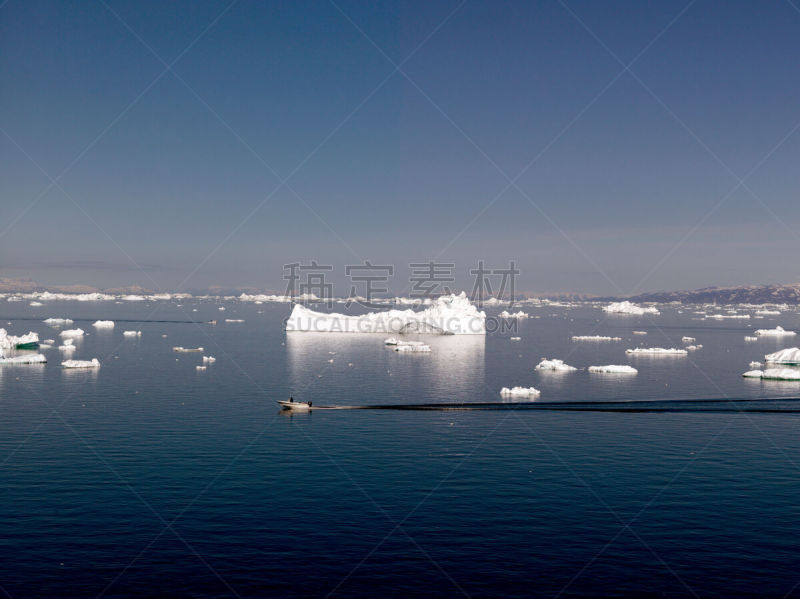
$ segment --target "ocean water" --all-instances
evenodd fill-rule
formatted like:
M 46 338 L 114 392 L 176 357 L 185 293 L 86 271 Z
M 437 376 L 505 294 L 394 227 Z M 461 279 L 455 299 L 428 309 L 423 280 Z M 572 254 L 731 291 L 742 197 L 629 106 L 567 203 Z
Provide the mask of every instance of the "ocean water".
M 382 335 L 284 333 L 288 305 L 189 300 L 133 303 L 50 302 L 36 309 L 24 303 L 0 302 L 0 324 L 16 335 L 32 330 L 55 340 L 59 331 L 40 322 L 47 317 L 70 317 L 88 333 L 72 357 L 102 361 L 99 372 L 61 370 L 59 350 L 46 350 L 48 365 L 0 366 L 0 593 L 12 597 L 573 597 L 604 596 L 705 597 L 800 597 L 800 384 L 743 380 L 749 361 L 800 341 L 789 338 L 744 342 L 754 328 L 800 329 L 800 316 L 791 312 L 761 319 L 708 321 L 686 307 L 665 307 L 658 317 L 611 316 L 592 306 L 524 308 L 536 317 L 519 322 L 518 343 L 506 332 L 480 337 L 424 337 L 433 353 L 401 355 L 385 347 Z M 306 414 L 279 413 L 275 401 L 290 396 L 316 404 L 361 406 L 498 402 L 489 410 L 321 410 Z M 593 364 L 632 364 L 640 370 L 638 376 L 540 373 L 532 369 L 542 357 L 561 358 L 580 369 Z M 686 334 L 704 346 L 687 357 L 627 358 L 624 349 L 637 346 L 681 347 Z M 543 393 L 533 405 L 502 401 L 500 387 L 535 386 Z M 196 371 L 201 354 L 174 354 L 172 346 L 203 347 L 218 360 L 205 371 Z M 621 342 L 573 343 L 570 335 L 620 335 Z M 101 318 L 118 322 L 112 331 L 95 330 L 90 323 Z M 123 338 L 124 329 L 142 330 L 142 338 Z

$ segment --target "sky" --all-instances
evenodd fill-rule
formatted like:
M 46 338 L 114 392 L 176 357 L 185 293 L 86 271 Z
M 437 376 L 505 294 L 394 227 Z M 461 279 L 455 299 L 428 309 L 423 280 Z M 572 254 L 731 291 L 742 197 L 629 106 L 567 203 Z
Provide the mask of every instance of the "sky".
M 516 290 L 626 295 L 644 291 L 800 281 L 800 78 L 800 3 L 783 0 L 760 2 L 534 1 L 320 2 L 184 2 L 8 0 L 0 5 L 0 277 L 30 277 L 46 285 L 86 284 L 104 288 L 136 284 L 158 290 L 198 290 L 213 286 L 284 290 L 285 264 L 324 264 L 335 295 L 347 295 L 352 285 L 345 266 L 369 263 L 394 266 L 387 285 L 395 294 L 409 291 L 409 263 L 453 263 L 451 287 L 471 289 L 479 261 L 491 270 L 517 266 Z

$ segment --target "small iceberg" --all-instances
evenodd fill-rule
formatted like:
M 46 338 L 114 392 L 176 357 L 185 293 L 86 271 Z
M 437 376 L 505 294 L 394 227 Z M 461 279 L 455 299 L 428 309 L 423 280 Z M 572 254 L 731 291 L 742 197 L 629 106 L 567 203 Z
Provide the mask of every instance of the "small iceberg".
M 394 351 L 399 352 L 419 352 L 426 353 L 432 351 L 430 346 L 423 343 L 413 342 L 405 342 L 407 343 L 402 343 L 395 346 Z
M 685 336 L 680 340 L 684 343 L 690 343 L 688 344 L 694 343 L 696 342 L 696 338 L 687 336 Z
M 517 336 L 513 336 L 508 339 L 511 341 L 520 341 L 521 339 L 521 337 Z
M 201 353 L 205 350 L 203 347 L 191 348 L 185 348 L 181 346 L 176 346 L 172 348 L 172 352 L 185 353 Z
M 129 330 L 125 330 L 127 331 L 123 331 L 123 336 L 126 337 L 141 337 L 142 333 L 141 331 Z
M 542 395 L 540 391 L 532 387 L 527 388 L 516 386 L 511 388 L 503 387 L 500 391 L 500 395 L 503 397 L 517 397 L 536 398 Z
M 60 331 L 59 335 L 63 338 L 80 338 L 84 336 L 84 331 L 78 327 L 77 329 L 72 329 Z
M 645 308 L 632 303 L 628 301 L 624 301 L 620 302 L 614 302 L 603 308 L 606 313 L 634 315 L 644 315 L 646 314 L 659 315 L 660 313 L 655 307 L 651 306 Z
M 634 335 L 646 335 L 648 334 L 647 331 L 640 331 L 636 330 L 631 333 Z
M 765 356 L 765 362 L 774 364 L 793 365 L 800 365 L 800 348 L 795 347 L 793 348 L 788 348 L 769 354 Z
M 61 363 L 62 368 L 71 369 L 91 369 L 100 367 L 100 363 L 98 359 L 95 358 L 91 360 L 66 360 Z
M 73 324 L 73 320 L 66 318 L 49 318 L 42 321 L 46 324 L 53 326 L 58 326 L 69 325 Z
M 535 370 L 542 371 L 556 371 L 561 372 L 576 371 L 576 368 L 565 363 L 559 359 L 553 359 L 551 360 L 543 358 L 535 368 Z
M 43 306 L 43 302 L 33 301 L 28 304 L 32 307 L 38 307 Z
M 587 370 L 592 373 L 611 374 L 630 374 L 634 375 L 638 373 L 637 369 L 627 365 L 606 365 L 602 366 L 589 366 Z
M 46 363 L 47 361 L 45 356 L 41 354 L 23 355 L 11 357 L 4 357 L 2 352 L 0 352 L 0 365 L 7 364 L 31 364 Z
M 37 333 L 31 332 L 21 336 L 8 335 L 5 329 L 0 328 L 0 350 L 4 350 L 21 349 L 21 350 L 34 349 L 38 348 L 39 344 L 39 338 Z
M 782 313 L 778 310 L 772 310 L 764 309 L 762 310 L 756 310 L 755 314 L 764 316 L 771 315 L 779 315 Z
M 668 348 L 652 347 L 654 348 L 644 348 L 626 349 L 626 354 L 633 355 L 655 355 L 684 356 L 688 355 L 688 351 L 686 349 Z
M 196 368 L 197 371 L 205 371 L 207 368 L 207 366 L 203 365 L 197 365 Z
M 216 358 L 212 356 L 203 356 L 202 359 L 203 363 L 208 364 L 212 364 L 216 362 Z
M 114 321 L 106 320 L 97 320 L 91 325 L 96 328 L 109 329 L 114 328 L 115 324 Z
M 797 332 L 783 329 L 781 326 L 778 326 L 774 329 L 758 329 L 753 333 L 757 336 L 781 337 L 788 336 L 795 336 Z
M 742 377 L 749 378 L 757 378 L 763 380 L 794 381 L 800 381 L 800 370 L 785 368 L 771 368 L 764 370 L 753 370 L 743 373 Z
M 529 314 L 522 311 L 519 311 L 515 313 L 511 313 L 505 310 L 500 312 L 498 316 L 499 318 L 508 319 L 525 319 L 529 318 Z
M 602 336 L 596 335 L 586 335 L 582 336 L 573 336 L 570 338 L 574 341 L 622 341 L 621 337 Z
M 228 323 L 243 323 L 246 321 L 243 319 L 225 319 L 225 322 Z
M 758 369 L 762 367 L 764 365 L 760 362 L 756 361 L 753 361 L 749 363 L 749 368 L 754 369 Z
M 752 336 L 745 336 L 744 339 L 747 342 L 753 342 L 758 341 L 758 337 Z
M 68 338 L 64 340 L 62 345 L 58 349 L 63 352 L 70 352 L 75 350 L 77 346 L 75 346 L 72 338 Z

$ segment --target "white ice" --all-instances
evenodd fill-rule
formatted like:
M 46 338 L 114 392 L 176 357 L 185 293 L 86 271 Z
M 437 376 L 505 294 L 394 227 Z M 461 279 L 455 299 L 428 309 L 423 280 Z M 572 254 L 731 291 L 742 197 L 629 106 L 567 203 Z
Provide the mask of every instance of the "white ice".
M 621 337 L 616 337 L 593 335 L 586 336 L 573 336 L 570 338 L 574 341 L 621 341 Z
M 592 373 L 626 374 L 637 374 L 639 370 L 627 365 L 606 365 L 602 366 L 589 366 L 587 370 Z
M 52 326 L 69 325 L 73 324 L 73 320 L 66 318 L 49 318 L 43 321 L 44 323 Z
M 535 398 L 541 395 L 540 391 L 532 387 L 527 388 L 516 386 L 511 388 L 503 387 L 500 391 L 500 395 L 504 397 L 522 397 Z
M 129 330 L 125 330 L 127 331 L 123 331 L 123 336 L 128 337 L 141 337 L 142 333 L 141 331 Z
M 800 365 L 800 348 L 795 347 L 793 348 L 789 348 L 783 349 L 765 356 L 765 362 L 776 364 L 795 365 Z
M 11 357 L 4 357 L 2 351 L 0 351 L 0 364 L 27 364 L 46 363 L 46 358 L 44 355 L 40 354 L 23 355 Z
M 628 301 L 623 301 L 621 302 L 614 302 L 603 308 L 604 311 L 608 313 L 620 314 L 637 315 L 651 314 L 656 315 L 661 314 L 654 306 L 644 307 L 639 306 Z
M 684 343 L 694 343 L 696 340 L 696 338 L 687 336 L 685 336 L 680 340 Z
M 15 349 L 18 344 L 35 343 L 39 341 L 38 333 L 32 332 L 20 336 L 8 335 L 5 329 L 0 328 L 0 349 Z
M 63 338 L 79 338 L 84 336 L 84 332 L 82 329 L 79 328 L 75 329 L 63 330 L 58 334 Z
M 785 368 L 772 368 L 764 370 L 753 370 L 743 373 L 742 377 L 751 378 L 758 378 L 764 380 L 775 380 L 796 381 L 800 381 L 800 370 Z
M 779 326 L 774 329 L 758 329 L 753 333 L 757 336 L 769 336 L 773 337 L 792 336 L 796 335 L 795 331 L 786 330 Z
M 401 343 L 395 346 L 394 351 L 399 352 L 409 352 L 413 353 L 415 352 L 426 353 L 431 352 L 431 347 L 425 344 L 405 343 Z
M 509 319 L 525 319 L 529 318 L 529 314 L 522 311 L 519 311 L 515 313 L 511 313 L 506 310 L 503 311 L 498 314 L 498 318 Z
M 535 368 L 535 370 L 544 371 L 555 371 L 564 372 L 577 370 L 576 368 L 565 363 L 559 359 L 549 359 L 543 358 Z
M 632 331 L 633 335 L 647 335 L 647 331 Z
M 644 348 L 626 349 L 626 354 L 633 355 L 659 355 L 682 356 L 688 355 L 688 351 L 686 349 L 668 348 L 652 347 L 654 348 Z
M 418 312 L 411 310 L 390 310 L 382 312 L 373 312 L 358 316 L 352 316 L 334 313 L 324 313 L 313 311 L 299 304 L 295 305 L 286 325 L 286 331 L 340 332 L 345 333 L 427 333 L 464 335 L 469 334 L 485 335 L 485 313 L 477 310 L 463 291 L 459 296 L 454 294 L 437 298 L 430 307 Z
M 106 320 L 98 320 L 93 323 L 93 327 L 107 329 L 114 328 L 115 324 L 114 321 Z
M 100 368 L 100 363 L 98 359 L 95 358 L 91 360 L 67 360 L 62 362 L 61 365 L 64 368 L 78 369 L 81 368 Z

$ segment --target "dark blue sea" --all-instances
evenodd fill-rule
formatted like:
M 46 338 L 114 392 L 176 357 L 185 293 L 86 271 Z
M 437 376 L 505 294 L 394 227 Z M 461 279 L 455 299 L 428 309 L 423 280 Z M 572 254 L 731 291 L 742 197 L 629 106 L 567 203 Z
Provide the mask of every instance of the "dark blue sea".
M 520 321 L 516 342 L 509 331 L 478 337 L 430 337 L 431 354 L 399 354 L 384 346 L 385 335 L 286 333 L 282 327 L 290 306 L 196 299 L 140 302 L 48 302 L 34 309 L 25 302 L 0 302 L 0 325 L 15 335 L 32 330 L 58 343 L 58 330 L 41 322 L 46 317 L 70 317 L 87 333 L 72 358 L 101 360 L 99 371 L 62 371 L 58 347 L 44 351 L 48 364 L 0 367 L 0 594 L 11 598 L 234 597 L 338 598 L 413 597 L 800 597 L 800 400 L 800 384 L 743 380 L 749 361 L 800 342 L 790 338 L 743 341 L 756 328 L 800 329 L 797 312 L 746 320 L 705 320 L 690 307 L 663 306 L 661 316 L 610 316 L 593 306 L 522 308 L 537 318 Z M 497 403 L 479 410 L 316 410 L 309 413 L 280 413 L 275 401 L 290 396 L 316 405 L 384 406 L 391 405 Z M 579 368 L 601 364 L 631 364 L 640 371 L 633 377 L 534 371 L 542 357 L 562 359 Z M 683 358 L 627 358 L 625 348 L 640 346 L 681 347 L 687 334 L 704 347 Z M 500 387 L 535 386 L 542 394 L 533 404 L 502 401 Z M 622 336 L 622 342 L 574 343 L 570 335 Z M 99 318 L 117 321 L 114 330 L 97 330 L 90 324 Z M 203 354 L 172 352 L 172 346 L 204 347 Z M 217 360 L 199 372 L 202 354 Z M 124 338 L 126 329 L 142 330 L 141 338 Z

